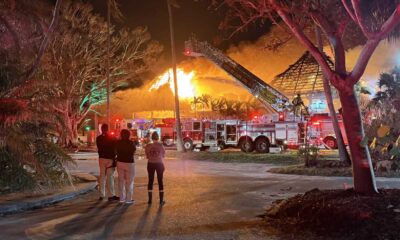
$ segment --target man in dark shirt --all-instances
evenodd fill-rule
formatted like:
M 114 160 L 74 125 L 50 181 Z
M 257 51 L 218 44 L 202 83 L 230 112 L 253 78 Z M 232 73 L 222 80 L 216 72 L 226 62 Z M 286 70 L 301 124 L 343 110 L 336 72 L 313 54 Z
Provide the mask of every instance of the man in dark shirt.
M 115 196 L 114 179 L 115 163 L 114 165 L 115 155 L 115 141 L 114 137 L 108 134 L 108 124 L 102 124 L 101 129 L 102 134 L 96 138 L 96 142 L 98 150 L 99 158 L 99 165 L 100 171 L 99 184 L 100 200 L 106 199 L 107 195 L 109 200 L 118 200 L 119 198 Z

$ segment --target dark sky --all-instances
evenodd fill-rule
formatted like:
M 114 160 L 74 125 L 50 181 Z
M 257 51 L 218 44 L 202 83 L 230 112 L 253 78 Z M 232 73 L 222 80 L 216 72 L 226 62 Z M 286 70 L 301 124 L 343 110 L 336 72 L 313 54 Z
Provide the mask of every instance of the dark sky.
M 216 47 L 225 50 L 231 44 L 235 44 L 241 41 L 252 41 L 257 39 L 265 33 L 265 28 L 259 28 L 256 26 L 251 26 L 245 33 L 240 33 L 229 39 L 225 40 L 229 33 L 219 30 L 218 27 L 224 16 L 223 9 L 217 12 L 209 9 L 210 0 L 177 0 L 181 8 L 173 8 L 175 32 L 176 44 L 176 48 L 178 60 L 182 60 L 186 58 L 182 54 L 184 47 L 184 41 L 193 33 L 201 40 L 205 40 L 211 43 L 221 42 Z M 168 18 L 168 13 L 166 0 L 117 0 L 126 19 L 121 23 L 113 22 L 116 24 L 133 28 L 137 26 L 147 26 L 153 38 L 164 45 L 164 54 L 168 59 L 170 56 L 170 44 Z M 94 5 L 96 11 L 103 15 L 106 13 L 106 0 L 87 0 Z

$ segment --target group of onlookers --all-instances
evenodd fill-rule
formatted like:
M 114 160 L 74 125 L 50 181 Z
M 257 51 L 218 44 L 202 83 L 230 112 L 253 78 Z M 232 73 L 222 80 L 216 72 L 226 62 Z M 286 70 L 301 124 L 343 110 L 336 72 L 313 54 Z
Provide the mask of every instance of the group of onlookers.
M 136 149 L 136 144 L 130 140 L 130 132 L 125 129 L 121 130 L 119 139 L 117 139 L 108 133 L 108 124 L 103 124 L 101 128 L 101 135 L 97 137 L 96 141 L 99 157 L 99 165 L 100 171 L 99 184 L 100 200 L 104 200 L 115 201 L 119 200 L 122 203 L 131 204 L 134 202 L 133 197 L 135 170 L 135 161 L 134 156 Z M 148 203 L 151 204 L 152 200 L 153 185 L 155 173 L 157 173 L 157 177 L 159 188 L 160 205 L 165 204 L 164 198 L 163 175 L 165 168 L 163 162 L 165 154 L 165 150 L 163 146 L 159 141 L 159 137 L 156 131 L 151 136 L 152 143 L 147 144 L 145 147 L 145 154 L 148 161 L 147 167 L 148 177 Z M 115 168 L 117 169 L 118 177 L 118 181 L 119 197 L 116 196 L 114 185 L 114 176 Z

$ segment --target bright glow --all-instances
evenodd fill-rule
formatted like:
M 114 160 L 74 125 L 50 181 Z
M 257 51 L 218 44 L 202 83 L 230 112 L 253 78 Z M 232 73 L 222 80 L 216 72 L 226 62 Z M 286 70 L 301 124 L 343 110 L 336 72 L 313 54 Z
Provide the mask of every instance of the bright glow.
M 178 92 L 180 98 L 193 98 L 195 95 L 195 88 L 193 83 L 193 79 L 195 74 L 193 71 L 188 73 L 184 72 L 182 69 L 178 68 L 177 70 Z M 169 70 L 165 72 L 165 73 L 158 77 L 157 81 L 149 88 L 149 92 L 159 89 L 160 87 L 164 85 L 169 84 L 171 90 L 175 95 L 174 86 L 173 75 L 173 71 L 174 70 L 170 69 Z

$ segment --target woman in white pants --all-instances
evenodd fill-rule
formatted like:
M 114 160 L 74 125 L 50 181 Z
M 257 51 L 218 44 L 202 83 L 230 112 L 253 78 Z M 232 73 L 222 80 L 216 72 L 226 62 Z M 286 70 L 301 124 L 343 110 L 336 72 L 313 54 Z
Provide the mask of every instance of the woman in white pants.
M 133 204 L 132 194 L 133 196 L 134 181 L 135 171 L 134 154 L 136 150 L 135 145 L 133 141 L 129 140 L 130 134 L 129 130 L 123 129 L 120 135 L 121 139 L 117 141 L 116 146 L 116 152 L 117 168 L 119 183 L 119 187 L 120 203 Z

